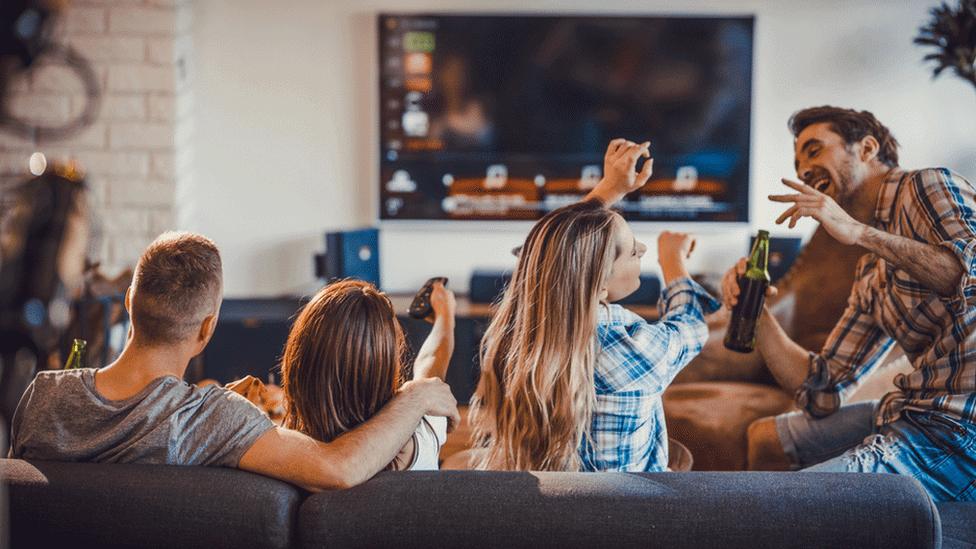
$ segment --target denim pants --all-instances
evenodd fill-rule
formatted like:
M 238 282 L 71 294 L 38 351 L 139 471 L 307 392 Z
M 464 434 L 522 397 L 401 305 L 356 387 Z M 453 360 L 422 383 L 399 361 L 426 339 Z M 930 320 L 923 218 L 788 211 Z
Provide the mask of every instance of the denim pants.
M 935 501 L 976 501 L 976 425 L 935 411 L 904 411 L 900 420 L 878 428 L 874 424 L 874 417 L 878 402 L 874 401 L 841 406 L 833 415 L 815 420 L 798 411 L 776 416 L 777 431 L 784 451 L 798 469 L 816 472 L 850 472 L 903 474 L 916 478 Z

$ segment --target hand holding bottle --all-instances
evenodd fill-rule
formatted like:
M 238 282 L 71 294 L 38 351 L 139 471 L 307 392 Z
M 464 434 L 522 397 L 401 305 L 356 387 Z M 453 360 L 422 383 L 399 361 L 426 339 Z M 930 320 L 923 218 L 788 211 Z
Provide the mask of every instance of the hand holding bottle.
M 747 269 L 748 258 L 743 257 L 738 260 L 736 264 L 725 273 L 721 282 L 722 302 L 730 311 L 738 301 L 739 291 L 739 278 L 744 275 Z M 774 286 L 770 285 L 766 290 L 765 297 L 770 298 L 776 296 L 779 290 Z

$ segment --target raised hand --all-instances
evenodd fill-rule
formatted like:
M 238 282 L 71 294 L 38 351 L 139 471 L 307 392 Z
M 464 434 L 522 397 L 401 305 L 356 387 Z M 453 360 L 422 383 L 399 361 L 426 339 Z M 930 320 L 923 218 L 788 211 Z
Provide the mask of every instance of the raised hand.
M 233 382 L 228 383 L 223 387 L 244 396 L 248 400 L 260 408 L 264 410 L 264 403 L 267 390 L 262 381 L 252 375 L 248 375 L 243 378 Z
M 448 432 L 452 431 L 460 422 L 460 417 L 457 407 L 457 402 L 452 393 L 449 385 L 437 377 L 428 377 L 406 382 L 400 387 L 400 394 L 414 398 L 424 410 L 425 415 L 440 416 L 448 418 Z
M 815 219 L 840 243 L 850 245 L 857 244 L 867 227 L 853 218 L 829 196 L 809 186 L 786 179 L 782 179 L 783 184 L 799 192 L 793 194 L 769 195 L 769 200 L 776 202 L 789 203 L 793 204 L 777 218 L 776 223 L 780 224 L 790 218 L 789 228 L 793 228 L 801 217 L 811 217 Z
M 426 320 L 433 322 L 437 320 L 446 318 L 453 319 L 455 315 L 456 307 L 456 300 L 453 292 L 444 287 L 443 283 L 438 281 L 433 284 L 430 298 L 430 302 L 432 310 L 432 315 L 428 316 Z
M 605 205 L 609 206 L 615 203 L 629 193 L 642 187 L 648 181 L 653 171 L 653 159 L 650 155 L 650 141 L 639 144 L 621 138 L 610 141 L 604 159 L 604 176 L 587 198 L 599 198 Z M 639 173 L 635 168 L 640 157 L 647 159 Z
M 663 231 L 658 237 L 658 260 L 666 285 L 679 278 L 689 277 L 685 262 L 692 252 L 696 242 L 693 237 L 685 233 Z
M 694 237 L 686 233 L 663 231 L 658 238 L 658 252 L 659 260 L 664 259 L 673 259 L 683 261 L 690 257 L 695 248 L 696 240 Z

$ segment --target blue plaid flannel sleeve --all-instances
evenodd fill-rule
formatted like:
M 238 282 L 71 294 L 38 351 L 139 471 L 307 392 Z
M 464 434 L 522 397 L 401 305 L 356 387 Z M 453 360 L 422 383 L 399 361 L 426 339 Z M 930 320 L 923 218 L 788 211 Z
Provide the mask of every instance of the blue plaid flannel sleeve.
M 976 190 L 964 179 L 946 168 L 921 170 L 913 174 L 911 187 L 917 207 L 907 213 L 915 239 L 938 245 L 952 252 L 960 261 L 963 271 L 957 291 L 951 296 L 942 298 L 953 314 L 962 315 L 976 305 Z
M 665 287 L 660 304 L 662 315 L 659 321 L 651 323 L 621 306 L 613 305 L 601 309 L 598 327 L 601 356 L 596 374 L 597 391 L 603 393 L 630 390 L 644 390 L 658 393 L 663 392 L 680 370 L 698 354 L 709 336 L 704 316 L 717 310 L 720 305 L 706 290 L 689 278 L 680 278 Z

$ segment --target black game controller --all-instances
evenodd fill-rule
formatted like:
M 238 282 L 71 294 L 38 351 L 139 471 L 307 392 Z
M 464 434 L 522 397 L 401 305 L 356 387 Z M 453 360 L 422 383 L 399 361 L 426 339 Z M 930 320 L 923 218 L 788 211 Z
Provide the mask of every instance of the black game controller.
M 427 318 L 432 313 L 432 307 L 430 301 L 430 296 L 432 292 L 434 282 L 440 282 L 446 287 L 448 280 L 446 277 L 434 277 L 427 281 L 414 297 L 408 310 L 409 316 L 419 319 Z

